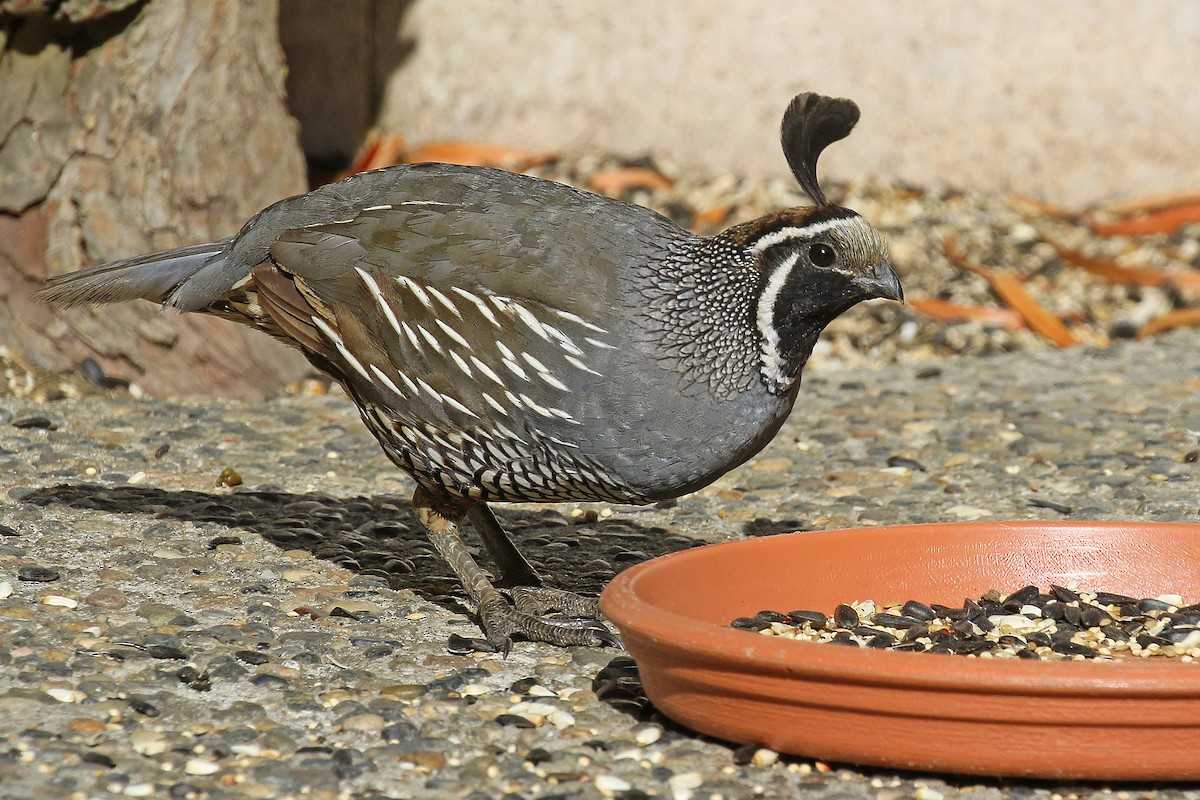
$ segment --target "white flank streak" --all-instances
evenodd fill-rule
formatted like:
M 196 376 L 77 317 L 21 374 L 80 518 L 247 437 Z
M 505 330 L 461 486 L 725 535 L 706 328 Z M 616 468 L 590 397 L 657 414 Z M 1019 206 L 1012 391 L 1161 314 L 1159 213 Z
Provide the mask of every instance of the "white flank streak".
M 469 377 L 473 377 L 472 371 L 466 361 L 453 351 L 450 351 L 450 355 L 452 359 L 461 370 Z
M 585 341 L 597 348 L 606 349 L 616 349 L 615 346 L 591 337 L 585 337 Z
M 435 322 L 448 336 L 467 350 L 471 349 L 470 344 L 463 337 L 440 318 L 435 318 Z
M 405 201 L 395 204 L 397 206 L 431 206 L 454 207 L 456 204 L 438 201 L 416 200 Z
M 474 294 L 458 287 L 451 287 L 451 290 L 458 294 L 472 303 L 486 319 L 487 319 L 495 326 L 499 328 L 501 325 L 488 306 L 481 298 Z
M 440 395 L 444 403 L 474 418 L 478 419 L 478 415 L 454 398 L 448 395 Z
M 756 318 L 758 328 L 763 339 L 763 350 L 762 355 L 764 376 L 777 387 L 784 385 L 786 378 L 783 373 L 783 360 L 779 351 L 779 334 L 773 323 L 773 313 L 777 299 L 799 257 L 797 253 L 789 257 L 787 261 L 780 265 L 771 276 L 759 299 Z
M 556 416 L 551 413 L 549 408 L 540 405 L 525 394 L 520 394 L 521 401 L 529 408 L 542 416 L 551 417 Z
M 503 358 L 515 361 L 516 357 L 513 351 L 506 346 L 502 341 L 497 341 L 497 347 L 501 353 Z
M 486 402 L 499 412 L 506 415 L 508 413 L 504 406 L 487 393 L 485 392 L 480 394 Z
M 420 390 L 416 383 L 411 380 L 404 372 L 398 372 L 399 376 L 413 395 L 419 394 Z
M 549 336 L 538 319 L 529 311 L 519 304 L 514 303 L 513 308 L 518 318 L 535 333 L 544 340 L 549 341 Z
M 574 366 L 581 370 L 585 371 L 598 376 L 602 374 L 592 369 L 579 359 L 569 355 L 564 358 Z
M 402 398 L 406 396 L 391 379 L 389 376 L 384 373 L 376 366 L 373 363 L 370 368 L 377 378 L 382 382 L 397 395 Z
M 389 323 L 398 335 L 402 335 L 402 330 L 398 320 L 390 306 L 385 300 L 377 283 L 363 268 L 356 268 L 356 271 L 365 285 L 368 289 L 377 303 L 383 311 Z
M 361 210 L 365 212 L 377 210 L 385 210 L 393 208 L 393 206 L 389 204 L 382 204 L 384 205 L 379 205 L 367 207 Z
M 541 373 L 549 373 L 548 368 L 540 361 L 533 356 L 527 353 L 522 353 L 522 358 L 532 366 L 536 370 Z
M 508 358 L 505 358 L 501 360 L 504 366 L 519 377 L 526 381 L 530 380 L 528 375 L 519 364 Z
M 497 444 L 506 449 L 510 449 L 507 444 L 508 441 L 526 442 L 523 438 L 501 423 L 497 422 L 493 425 L 503 438 L 497 440 Z
M 509 302 L 507 299 L 497 295 L 488 295 L 487 300 L 499 311 L 503 313 L 509 313 Z
M 552 407 L 546 410 L 552 415 L 574 424 L 580 424 L 569 412 L 555 407 Z
M 348 363 L 368 381 L 372 380 L 371 376 L 364 368 L 360 361 L 347 350 L 341 337 L 322 319 L 316 316 L 309 317 L 314 324 L 322 331 L 335 346 Z
M 853 224 L 859 224 L 856 218 L 850 217 L 829 220 L 802 227 L 787 227 L 763 237 L 758 240 L 752 250 L 757 253 L 782 242 L 798 239 L 803 240 L 810 239 L 819 234 L 835 228 L 842 227 Z
M 426 286 L 425 291 L 457 317 L 461 319 L 461 313 L 450 299 L 444 294 L 433 286 Z
M 472 355 L 470 357 L 471 361 L 478 369 L 495 382 L 503 387 L 504 382 L 497 373 L 476 357 Z
M 443 402 L 444 396 L 423 379 L 418 378 L 417 382 L 421 389 L 427 393 L 431 398 L 436 400 L 439 402 Z
M 422 345 L 414 332 L 407 323 L 401 323 L 401 327 L 404 334 L 408 339 L 414 348 L 419 352 L 422 350 Z
M 598 333 L 603 333 L 608 331 L 587 321 L 581 317 L 573 313 L 557 309 L 553 309 L 554 313 L 563 318 L 576 323 L 586 328 Z
M 564 392 L 571 392 L 570 388 L 552 375 L 544 372 L 539 374 L 539 377 L 548 384 Z
M 444 351 L 441 345 L 435 337 L 421 325 L 417 324 L 416 326 L 417 330 L 426 341 L 440 354 L 444 354 Z
M 542 325 L 554 338 L 558 340 L 559 344 L 564 350 L 573 355 L 580 356 L 584 354 L 573 342 L 569 337 L 556 327 L 547 324 L 543 322 Z
M 409 290 L 427 309 L 433 310 L 432 301 L 428 295 L 421 286 L 411 279 L 404 276 L 398 276 L 396 280 L 403 286 Z

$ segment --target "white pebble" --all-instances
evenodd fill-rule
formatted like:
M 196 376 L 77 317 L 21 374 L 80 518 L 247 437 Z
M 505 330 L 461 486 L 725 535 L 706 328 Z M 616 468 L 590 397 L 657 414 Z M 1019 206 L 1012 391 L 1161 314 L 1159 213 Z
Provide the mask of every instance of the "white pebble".
M 674 774 L 668 780 L 669 786 L 673 791 L 686 790 L 692 790 L 700 787 L 703 782 L 703 777 L 699 772 L 693 771 Z
M 558 710 L 557 706 L 547 703 L 531 701 L 523 701 L 515 704 L 509 709 L 509 713 L 516 715 L 528 717 L 546 717 Z
M 564 710 L 556 710 L 546 716 L 546 720 L 559 729 L 563 729 L 575 724 L 575 716 Z
M 477 697 L 485 695 L 491 691 L 487 686 L 475 683 L 463 685 L 457 692 L 464 697 L 469 697 L 473 696 Z
M 1185 602 L 1182 596 L 1177 594 L 1165 594 L 1159 595 L 1156 599 L 1167 604 L 1178 607 L 1185 605 Z
M 943 800 L 943 793 L 927 786 L 918 786 L 914 793 L 915 800 Z
M 1022 606 L 1020 610 L 1020 614 L 1030 617 L 1038 618 L 1042 617 L 1042 611 L 1039 607 L 1027 604 Z
M 56 595 L 47 595 L 42 597 L 40 603 L 44 605 L 59 607 L 70 609 L 74 609 L 78 607 L 78 601 L 68 597 Z
M 661 727 L 655 726 L 647 726 L 638 730 L 635 735 L 635 739 L 639 745 L 645 746 L 655 743 L 661 738 L 663 731 Z
M 779 753 L 773 750 L 766 748 L 758 748 L 752 756 L 751 762 L 754 766 L 761 767 L 767 767 L 771 766 L 777 762 L 779 757 Z
M 12 595 L 14 589 L 9 581 L 0 582 L 0 599 L 5 599 Z
M 597 789 L 603 794 L 610 796 L 618 793 L 627 791 L 632 788 L 631 784 L 618 776 L 605 774 L 595 776 L 594 783 Z
M 190 758 L 185 765 L 184 770 L 187 774 L 201 776 L 211 775 L 221 771 L 221 766 L 217 763 L 208 759 L 198 758 Z
M 527 694 L 534 697 L 558 697 L 557 693 L 539 684 L 535 684 L 529 688 Z
M 131 733 L 129 738 L 131 747 L 135 753 L 145 756 L 154 756 L 166 752 L 168 748 L 167 740 L 159 732 L 139 730 Z
M 58 687 L 54 687 L 46 690 L 46 694 L 58 701 L 64 703 L 79 703 L 86 699 L 87 695 L 78 690 Z
M 242 743 L 236 743 L 230 746 L 230 751 L 235 754 L 253 758 L 258 757 L 262 754 L 262 746 L 253 742 L 244 742 Z
M 135 485 L 143 483 L 147 479 L 147 475 L 143 470 L 135 473 L 128 478 L 127 483 L 131 485 Z
M 148 782 L 139 782 L 137 783 L 132 783 L 125 787 L 122 793 L 126 796 L 131 797 L 147 797 L 152 796 L 155 790 L 155 784 Z

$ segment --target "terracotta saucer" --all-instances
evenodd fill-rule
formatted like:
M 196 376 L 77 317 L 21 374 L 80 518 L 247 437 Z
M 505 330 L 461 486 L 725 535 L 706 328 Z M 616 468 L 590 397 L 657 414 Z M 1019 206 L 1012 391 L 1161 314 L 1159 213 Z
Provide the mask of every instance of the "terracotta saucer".
M 601 603 L 637 662 L 647 695 L 658 709 L 689 728 L 724 739 L 822 759 L 897 768 L 988 775 L 1107 780 L 1200 780 L 1200 664 L 1160 658 L 1113 663 L 984 659 L 835 646 L 767 637 L 729 627 L 730 620 L 765 610 L 815 609 L 829 612 L 840 602 L 908 600 L 958 605 L 993 588 L 1005 592 L 1029 585 L 1068 584 L 1140 597 L 1179 593 L 1190 602 L 1200 601 L 1200 524 L 1119 522 L 984 522 L 839 530 L 783 535 L 697 548 L 649 561 L 619 574 L 604 591 Z

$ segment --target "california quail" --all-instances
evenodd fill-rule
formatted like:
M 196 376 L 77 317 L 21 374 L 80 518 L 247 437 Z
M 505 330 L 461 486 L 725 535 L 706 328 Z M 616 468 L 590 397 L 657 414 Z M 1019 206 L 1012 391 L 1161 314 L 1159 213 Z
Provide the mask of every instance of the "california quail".
M 468 517 L 509 584 L 539 587 L 538 576 L 499 527 L 487 501 L 602 501 L 644 504 L 696 491 L 750 458 L 770 441 L 793 407 L 804 366 L 823 327 L 866 298 L 903 299 L 880 234 L 856 213 L 828 202 L 816 179 L 816 162 L 824 147 L 848 135 L 860 114 L 854 102 L 806 93 L 795 97 L 782 118 L 782 143 L 791 171 L 816 205 L 780 211 L 702 239 L 652 211 L 537 178 L 495 170 L 429 163 L 373 170 L 277 203 L 256 215 L 233 237 L 102 265 L 51 280 L 38 293 L 42 299 L 62 306 L 144 298 L 174 309 L 210 313 L 258 328 L 298 349 L 345 388 L 388 457 L 417 481 L 413 510 L 474 601 L 489 641 L 507 648 L 511 635 L 560 644 L 612 642 L 594 601 L 544 587 L 514 591 L 514 608 L 471 558 L 458 533 Z M 542 617 L 552 607 L 575 617 Z

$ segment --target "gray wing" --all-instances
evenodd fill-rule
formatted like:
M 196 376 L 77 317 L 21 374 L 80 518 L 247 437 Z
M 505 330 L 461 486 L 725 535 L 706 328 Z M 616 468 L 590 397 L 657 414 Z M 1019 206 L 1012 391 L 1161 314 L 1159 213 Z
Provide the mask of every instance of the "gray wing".
M 617 262 L 636 240 L 663 230 L 676 237 L 683 231 L 652 211 L 580 191 L 558 183 L 498 170 L 438 164 L 421 164 L 394 167 L 363 173 L 270 206 L 247 222 L 221 259 L 196 272 L 167 299 L 167 305 L 185 310 L 203 309 L 248 276 L 291 231 L 329 225 L 327 232 L 340 232 L 358 240 L 365 249 L 377 247 L 397 253 L 391 264 L 400 270 L 418 270 L 430 254 L 437 254 L 426 269 L 454 270 L 483 268 L 506 273 L 506 279 L 517 283 L 524 277 L 531 292 L 548 280 L 561 287 L 564 270 L 581 254 L 600 259 L 592 275 L 614 275 L 601 262 Z M 593 279 L 574 292 L 582 297 L 601 289 Z M 404 241 L 388 232 L 393 230 L 416 233 Z M 512 271 L 511 266 L 527 264 L 522 275 Z M 372 215 L 372 210 L 387 210 L 386 216 Z M 540 267 L 528 267 L 535 259 L 543 259 Z

